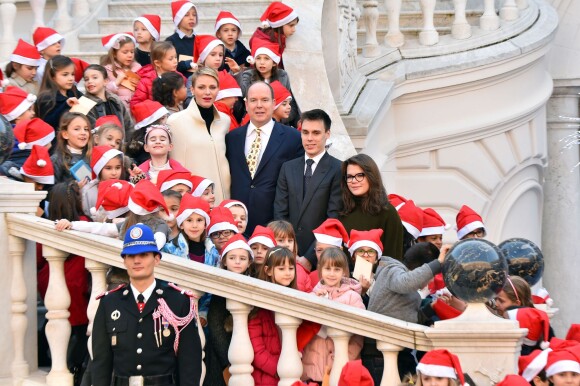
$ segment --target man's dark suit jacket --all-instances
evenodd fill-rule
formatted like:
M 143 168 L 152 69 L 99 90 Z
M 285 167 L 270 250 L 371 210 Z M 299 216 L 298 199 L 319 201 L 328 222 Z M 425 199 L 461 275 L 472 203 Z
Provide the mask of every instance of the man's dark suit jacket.
M 248 223 L 245 236 L 249 237 L 257 225 L 266 226 L 268 222 L 273 221 L 273 203 L 275 198 L 278 176 L 283 163 L 304 155 L 304 150 L 302 146 L 300 133 L 295 129 L 276 122 L 253 179 L 251 178 L 244 152 L 248 124 L 233 130 L 226 135 L 226 156 L 229 162 L 231 177 L 231 198 L 242 201 L 248 207 Z
M 312 231 L 328 218 L 337 218 L 342 207 L 341 188 L 340 180 L 341 176 L 341 161 L 326 153 L 320 160 L 312 176 L 307 189 L 304 193 L 304 181 L 305 157 L 303 156 L 287 162 L 281 168 L 274 205 L 274 218 L 289 221 L 293 226 L 296 233 L 296 240 L 298 244 L 298 252 L 300 256 L 306 256 L 314 268 L 316 264 L 316 259 L 314 251 L 315 238 Z

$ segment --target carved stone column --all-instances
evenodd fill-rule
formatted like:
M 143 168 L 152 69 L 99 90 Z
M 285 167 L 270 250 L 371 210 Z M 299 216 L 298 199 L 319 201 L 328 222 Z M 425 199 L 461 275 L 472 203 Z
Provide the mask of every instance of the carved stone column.
M 89 352 L 92 358 L 92 342 L 91 338 L 94 319 L 100 301 L 95 298 L 106 290 L 106 273 L 108 269 L 107 265 L 85 258 L 85 268 L 90 272 L 92 285 L 91 286 L 91 292 L 87 311 L 87 315 L 89 322 L 87 329 L 87 335 L 89 335 L 88 346 Z
M 297 349 L 297 330 L 302 321 L 300 319 L 286 315 L 277 312 L 275 315 L 275 322 L 280 328 L 282 334 L 281 339 L 282 343 L 282 347 L 277 369 L 278 375 L 280 377 L 279 386 L 289 386 L 300 379 L 303 369 L 300 355 Z
M 454 20 L 452 26 L 452 36 L 456 39 L 466 39 L 472 36 L 471 27 L 467 20 L 465 11 L 466 5 L 467 0 L 454 0 L 455 15 Z
M 61 34 L 68 31 L 72 28 L 72 20 L 69 14 L 68 9 L 68 0 L 57 0 L 57 13 L 55 21 L 55 29 Z
M 0 40 L 0 60 L 7 60 L 16 43 L 16 40 L 14 36 L 14 24 L 16 17 L 17 9 L 15 5 L 15 0 L 0 0 L 0 16 L 2 23 L 2 34 Z
M 46 326 L 46 336 L 49 344 L 52 360 L 52 367 L 46 378 L 47 385 L 52 386 L 73 386 L 73 376 L 69 371 L 67 365 L 67 350 L 71 332 L 71 328 L 68 318 L 70 314 L 68 310 L 71 302 L 70 296 L 66 284 L 64 272 L 64 263 L 68 255 L 67 253 L 47 246 L 43 246 L 43 254 L 49 264 L 50 273 L 48 286 L 45 298 L 45 305 L 48 311 L 46 315 L 48 322 Z
M 29 0 L 34 17 L 34 21 L 32 26 L 31 31 L 35 30 L 38 27 L 43 26 L 45 25 L 44 20 L 44 12 L 46 1 L 47 0 Z
M 439 36 L 434 26 L 434 11 L 436 3 L 436 0 L 421 0 L 420 3 L 423 14 L 423 27 L 419 35 L 419 41 L 421 45 L 429 46 L 437 44 L 439 40 Z
M 362 50 L 362 55 L 365 57 L 375 57 L 379 55 L 380 51 L 377 39 L 377 26 L 379 15 L 378 6 L 378 2 L 374 0 L 370 0 L 363 3 L 363 17 L 365 24 L 365 29 L 366 33 L 365 38 L 365 44 Z
M 400 30 L 400 20 L 401 0 L 386 0 L 386 6 L 388 18 L 388 32 L 385 38 L 385 43 L 389 46 L 395 48 L 400 47 L 404 45 L 404 36 Z
M 519 16 L 519 11 L 517 6 L 515 0 L 504 0 L 504 4 L 500 10 L 500 17 L 502 20 L 511 21 L 516 20 Z
M 90 11 L 89 2 L 86 0 L 73 0 L 72 11 L 73 18 L 78 19 L 76 18 L 81 18 L 88 15 Z
M 332 338 L 334 345 L 334 360 L 332 368 L 330 375 L 330 385 L 337 385 L 340 377 L 341 372 L 344 366 L 349 360 L 348 355 L 348 350 L 349 340 L 352 334 L 348 332 L 328 327 L 327 332 L 328 336 Z
M 384 363 L 384 368 L 381 386 L 399 385 L 400 381 L 400 376 L 398 370 L 398 356 L 399 352 L 404 348 L 387 342 L 377 341 L 377 349 L 383 353 Z
M 230 386 L 254 386 L 254 380 L 251 374 L 253 370 L 252 364 L 254 356 L 252 347 L 248 331 L 248 316 L 252 306 L 229 299 L 226 299 L 226 307 L 232 315 L 233 319 L 233 327 L 232 338 L 228 353 L 228 357 L 231 364 L 230 369 L 231 377 L 228 384 Z
M 9 236 L 8 239 L 10 255 L 12 263 L 11 299 L 12 303 L 11 310 L 12 314 L 11 319 L 11 326 L 13 337 L 13 345 L 14 349 L 11 370 L 13 381 L 19 383 L 29 375 L 29 366 L 24 357 L 24 348 L 26 331 L 28 324 L 28 320 L 26 315 L 27 307 L 26 301 L 27 297 L 26 283 L 24 277 L 23 256 L 25 249 L 25 240 L 14 236 Z
M 495 5 L 494 0 L 484 0 L 484 12 L 480 19 L 480 29 L 487 31 L 493 31 L 498 29 L 500 25 L 500 20 L 495 10 Z
M 528 8 L 529 4 L 528 5 L 528 0 L 516 0 L 516 3 L 519 10 L 523 10 Z

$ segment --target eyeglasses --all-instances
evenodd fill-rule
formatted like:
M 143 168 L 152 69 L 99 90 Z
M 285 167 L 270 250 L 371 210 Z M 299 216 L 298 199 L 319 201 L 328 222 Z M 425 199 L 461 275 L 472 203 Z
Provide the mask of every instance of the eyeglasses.
M 486 232 L 485 231 L 483 228 L 479 228 L 469 233 L 464 237 L 467 238 L 473 238 L 478 237 L 476 238 L 481 238 L 485 237 Z
M 365 173 L 358 173 L 354 175 L 346 175 L 345 179 L 347 183 L 351 183 L 355 180 L 358 182 L 362 182 L 366 176 Z
M 224 237 L 224 238 L 227 237 L 231 236 L 233 233 L 233 231 L 228 229 L 229 230 L 217 231 L 210 234 L 210 238 L 214 239 L 218 239 Z
M 377 251 L 373 249 L 368 250 L 358 249 L 354 251 L 355 255 L 357 255 L 362 257 L 366 255 L 366 256 L 371 257 L 376 257 L 377 253 Z

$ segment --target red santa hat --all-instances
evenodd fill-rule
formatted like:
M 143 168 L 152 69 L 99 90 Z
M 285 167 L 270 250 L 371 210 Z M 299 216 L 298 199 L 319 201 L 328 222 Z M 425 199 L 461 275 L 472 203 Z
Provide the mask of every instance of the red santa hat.
M 546 366 L 549 352 L 553 351 L 549 348 L 545 350 L 536 350 L 532 351 L 529 355 L 521 355 L 518 361 L 519 374 L 530 383 L 536 375 L 537 376 Z
M 90 64 L 87 62 L 78 58 L 71 57 L 70 59 L 71 59 L 74 65 L 75 69 L 75 73 L 74 75 L 76 84 L 77 82 L 78 84 L 83 77 L 84 73 L 86 69 Z
M 415 239 L 419 237 L 423 229 L 424 223 L 424 218 L 422 209 L 416 206 L 413 200 L 408 200 L 397 207 L 398 213 L 402 223 L 405 228 Z
M 0 92 L 0 112 L 8 121 L 12 121 L 20 116 L 34 104 L 37 98 L 35 95 L 26 93 L 26 92 L 19 88 L 14 86 L 7 86 L 2 94 Z
M 435 313 L 439 318 L 441 320 L 446 320 L 455 318 L 461 315 L 463 313 L 452 306 L 439 300 L 432 303 L 432 308 Z
M 430 294 L 434 294 L 438 291 L 446 287 L 443 277 L 442 273 L 437 273 L 439 274 L 435 274 L 433 280 L 429 282 L 428 287 L 430 291 Z
M 206 201 L 187 193 L 183 195 L 181 202 L 179 210 L 176 217 L 178 227 L 181 226 L 186 219 L 193 214 L 197 214 L 205 219 L 206 228 L 210 221 L 210 217 L 209 214 L 210 210 L 209 203 Z
M 18 148 L 22 150 L 26 149 L 30 150 L 35 145 L 45 146 L 51 143 L 51 142 L 55 137 L 55 132 L 52 127 L 40 118 L 32 118 L 34 119 L 21 121 L 14 127 L 14 135 L 18 142 Z
M 467 385 L 465 382 L 464 376 L 458 357 L 447 350 L 443 349 L 438 349 L 436 350 L 431 350 L 424 355 L 418 365 L 416 370 L 422 374 L 433 377 L 440 377 L 445 378 L 458 379 L 461 385 Z
M 32 45 L 21 39 L 19 39 L 16 47 L 10 56 L 9 61 L 25 65 L 32 66 L 39 66 L 39 61 L 41 57 L 36 47 Z
M 313 230 L 314 235 L 317 241 L 324 244 L 329 244 L 340 248 L 344 245 L 348 245 L 349 238 L 348 234 L 342 223 L 336 219 L 332 218 L 326 220 L 317 228 Z
M 248 215 L 248 211 L 246 205 L 242 202 L 238 200 L 230 199 L 226 199 L 228 200 L 223 200 L 219 205 L 219 207 L 224 207 L 229 209 L 233 206 L 241 206 L 244 210 L 246 214 L 247 217 Z
M 53 165 L 51 161 L 48 149 L 45 146 L 33 145 L 30 156 L 26 160 L 20 169 L 21 174 L 30 178 L 38 183 L 46 185 L 51 185 L 55 183 Z
M 485 235 L 486 230 L 482 220 L 481 216 L 472 209 L 466 205 L 463 205 L 460 209 L 456 217 L 456 223 L 457 235 L 458 239 L 461 239 L 468 234 L 473 231 L 479 228 L 483 228 Z
M 222 207 L 217 206 L 213 209 L 210 214 L 209 223 L 207 234 L 210 235 L 215 232 L 227 230 L 230 230 L 238 234 L 238 229 L 232 214 L 229 209 Z
M 546 304 L 550 308 L 553 304 L 553 300 L 550 296 L 548 292 L 545 288 L 541 287 L 542 288 L 533 289 L 532 292 L 532 300 L 534 304 Z
M 133 21 L 133 25 L 137 21 L 142 23 L 151 35 L 155 41 L 159 41 L 160 37 L 161 25 L 161 19 L 159 15 L 151 14 L 145 14 L 137 18 Z
M 210 35 L 196 35 L 195 39 L 193 57 L 192 69 L 197 69 L 197 64 L 200 63 L 200 64 L 204 63 L 207 57 L 213 49 L 220 45 L 225 48 L 224 43 L 219 39 L 214 36 Z
M 369 371 L 363 365 L 361 359 L 358 360 L 350 361 L 346 363 L 342 369 L 338 382 L 338 386 L 374 386 L 374 382 L 372 377 Z
M 530 383 L 525 379 L 521 376 L 512 374 L 507 374 L 504 379 L 495 385 L 496 386 L 530 386 Z
M 268 56 L 274 63 L 279 64 L 281 59 L 281 55 L 279 51 L 279 46 L 275 43 L 261 39 L 252 39 L 251 51 L 252 55 L 247 58 L 247 62 L 251 64 L 255 63 L 255 58 L 259 55 L 264 54 Z
M 195 175 L 191 175 L 190 180 L 192 184 L 192 192 L 191 194 L 196 197 L 201 197 L 203 193 L 208 187 L 214 183 L 214 182 L 204 177 Z
M 109 219 L 114 219 L 124 214 L 129 211 L 128 204 L 130 195 L 134 188 L 129 182 L 122 180 L 113 179 L 104 181 L 98 183 L 98 194 L 95 207 L 90 209 L 92 215 L 96 215 L 98 209 L 102 206 Z
M 135 123 L 134 127 L 136 131 L 137 130 L 152 124 L 158 120 L 169 114 L 168 110 L 161 104 L 159 102 L 150 100 L 146 100 L 131 107 L 131 113 L 135 119 Z
M 229 97 L 242 97 L 242 91 L 234 77 L 225 70 L 223 70 L 218 73 L 219 79 L 219 91 L 216 98 L 216 101 Z
M 95 126 L 93 130 L 93 134 L 97 132 L 100 128 L 102 125 L 110 123 L 110 124 L 114 124 L 120 128 L 122 128 L 123 127 L 119 119 L 116 115 L 106 115 L 98 118 L 95 123 Z
M 379 257 L 382 256 L 383 248 L 381 240 L 383 233 L 383 229 L 374 229 L 367 231 L 359 231 L 352 229 L 350 235 L 350 239 L 348 243 L 348 251 L 352 256 L 356 250 L 361 247 L 369 247 L 377 251 Z
M 528 328 L 528 333 L 524 340 L 524 344 L 528 346 L 535 346 L 542 337 L 544 339 L 540 344 L 540 348 L 545 349 L 549 347 L 549 342 L 546 341 L 549 339 L 549 332 L 550 324 L 548 315 L 543 311 L 533 308 L 523 307 L 525 308 L 518 308 L 507 311 L 509 319 L 518 321 L 521 328 Z
M 398 210 L 402 205 L 403 204 L 408 201 L 407 199 L 402 196 L 395 194 L 389 194 L 387 197 L 390 203 Z
M 431 208 L 423 209 L 423 228 L 419 236 L 425 236 L 443 234 L 445 230 L 449 230 L 450 226 L 446 224 L 442 218 L 435 210 Z
M 223 25 L 228 24 L 233 24 L 239 29 L 240 35 L 242 30 L 241 28 L 241 24 L 239 21 L 231 12 L 227 11 L 220 11 L 220 12 L 217 17 L 216 20 L 214 28 L 214 33 L 218 34 L 217 33 L 218 31 Z
M 179 25 L 183 18 L 191 8 L 194 8 L 197 14 L 197 9 L 194 3 L 190 1 L 180 0 L 182 1 L 172 1 L 171 5 L 173 20 L 175 27 L 179 29 Z M 198 24 L 196 23 L 194 27 Z
M 290 92 L 278 81 L 275 81 L 271 83 L 270 84 L 274 92 L 275 105 L 274 110 L 278 108 L 285 100 L 292 100 L 292 96 Z
M 546 367 L 546 376 L 550 377 L 556 374 L 564 372 L 569 372 L 580 373 L 580 345 L 577 344 L 573 346 L 549 352 Z
M 278 28 L 283 26 L 298 18 L 298 14 L 290 7 L 280 2 L 276 1 L 271 3 L 265 11 L 260 18 L 263 28 Z
M 277 245 L 274 233 L 272 229 L 259 225 L 257 225 L 253 233 L 247 243 L 251 246 L 255 243 L 259 243 L 264 245 L 269 248 L 272 248 Z
M 192 190 L 192 183 L 190 179 L 191 175 L 189 172 L 187 172 L 170 169 L 171 170 L 163 170 L 158 173 L 156 184 L 159 188 L 160 192 L 163 192 L 170 189 L 176 185 L 183 184 L 187 186 Z
M 578 342 L 580 343 L 580 324 L 571 324 L 571 325 L 568 331 L 565 339 L 568 340 Z
M 56 43 L 60 42 L 63 47 L 66 39 L 53 29 L 46 27 L 37 27 L 33 33 L 33 42 L 39 52 Z
M 100 146 L 95 146 L 92 151 L 91 160 L 90 165 L 92 170 L 93 178 L 97 178 L 102 170 L 109 161 L 115 157 L 124 154 L 119 150 L 115 149 L 108 145 L 102 145 Z
M 131 193 L 129 198 L 128 205 L 129 209 L 134 213 L 138 215 L 146 215 L 158 212 L 162 208 L 167 215 L 165 219 L 172 219 L 172 215 L 170 215 L 164 199 L 162 195 L 155 185 L 149 180 L 143 179 L 136 184 L 134 189 Z
M 136 45 L 137 43 L 132 33 L 130 32 L 124 32 L 120 33 L 112 34 L 106 36 L 101 39 L 103 46 L 107 49 L 120 49 L 120 40 L 128 38 Z
M 253 252 L 248 244 L 244 238 L 241 234 L 237 234 L 232 236 L 225 245 L 221 253 L 222 260 L 228 252 L 235 249 L 244 249 L 248 251 L 252 260 L 254 256 Z

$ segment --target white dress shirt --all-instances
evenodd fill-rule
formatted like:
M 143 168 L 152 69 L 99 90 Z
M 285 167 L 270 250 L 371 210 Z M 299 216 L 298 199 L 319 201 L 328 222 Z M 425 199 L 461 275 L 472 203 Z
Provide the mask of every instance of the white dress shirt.
M 321 159 L 324 155 L 326 152 L 326 150 L 325 150 L 318 155 L 312 158 L 308 157 L 309 156 L 305 154 L 305 159 L 304 174 L 305 174 L 307 167 L 306 161 L 311 158 L 314 162 L 311 167 L 312 171 L 312 174 L 314 174 L 315 170 Z
M 269 122 L 260 128 L 261 130 L 260 136 L 261 140 L 260 150 L 258 158 L 258 166 L 266 148 L 274 127 L 274 120 L 270 120 Z M 247 158 L 251 148 L 253 142 L 257 135 L 256 126 L 250 121 L 247 131 L 246 136 L 244 153 Z
M 156 286 L 156 280 L 154 280 L 152 284 L 144 291 L 140 294 L 142 294 L 144 298 L 144 303 L 148 303 L 147 302 Z M 138 302 L 137 298 L 140 293 L 131 283 L 131 287 L 136 302 Z

